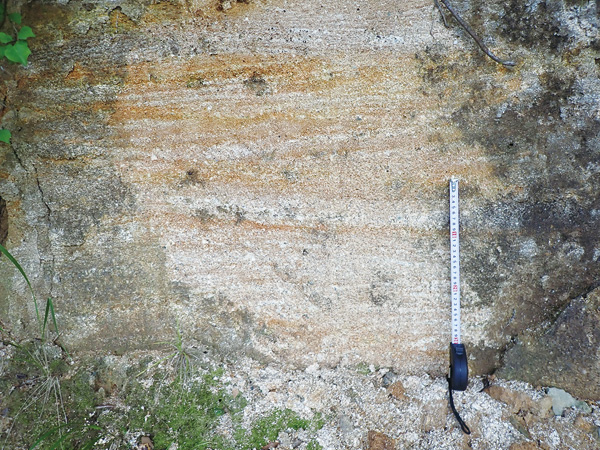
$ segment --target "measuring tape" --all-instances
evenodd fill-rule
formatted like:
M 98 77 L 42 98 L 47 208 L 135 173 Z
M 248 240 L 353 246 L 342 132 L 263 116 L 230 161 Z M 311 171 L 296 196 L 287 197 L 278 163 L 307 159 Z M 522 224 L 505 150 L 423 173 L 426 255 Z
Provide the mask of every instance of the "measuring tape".
M 470 430 L 462 420 L 455 408 L 452 395 L 452 390 L 463 391 L 467 388 L 468 380 L 468 371 L 467 356 L 465 346 L 461 343 L 460 326 L 460 248 L 459 215 L 459 195 L 458 180 L 452 177 L 449 184 L 450 212 L 450 239 L 451 261 L 451 315 L 452 337 L 450 345 L 450 374 L 448 379 L 449 385 L 449 397 L 452 410 L 465 433 L 470 434 Z
M 452 344 L 460 344 L 460 260 L 459 256 L 460 252 L 459 227 L 459 207 L 458 184 L 458 180 L 453 177 L 450 181 L 450 238 L 451 260 L 451 290 L 452 318 L 451 322 L 452 326 Z

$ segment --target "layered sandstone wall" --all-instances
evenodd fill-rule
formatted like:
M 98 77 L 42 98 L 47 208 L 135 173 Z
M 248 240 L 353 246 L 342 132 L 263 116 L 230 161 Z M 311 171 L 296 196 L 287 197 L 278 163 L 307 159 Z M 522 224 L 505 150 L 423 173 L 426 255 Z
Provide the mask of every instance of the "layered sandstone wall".
M 490 373 L 509 360 L 507 374 L 534 382 L 546 368 L 543 358 L 531 368 L 512 347 L 546 336 L 552 347 L 557 319 L 578 306 L 600 280 L 600 146 L 598 9 L 594 1 L 522 2 L 458 1 L 454 3 L 494 52 L 518 62 L 513 69 L 491 62 L 452 20 L 447 30 L 430 0 L 341 2 L 302 0 L 72 1 L 19 2 L 25 22 L 35 31 L 29 67 L 5 67 L 3 126 L 13 131 L 12 145 L 1 148 L 0 196 L 6 201 L 7 246 L 26 268 L 40 297 L 53 296 L 65 346 L 83 351 L 120 352 L 147 346 L 173 335 L 177 324 L 187 335 L 230 356 L 243 353 L 292 366 L 368 363 L 407 373 L 445 374 L 449 336 L 448 180 L 453 174 L 461 180 L 463 292 L 463 331 L 473 373 Z M 35 316 L 25 286 L 5 260 L 2 271 L 2 321 L 17 331 L 30 328 Z M 600 375 L 597 353 L 587 377 L 563 377 L 556 383 L 584 397 L 600 397 L 586 382 Z M 597 351 L 600 337 L 570 333 Z

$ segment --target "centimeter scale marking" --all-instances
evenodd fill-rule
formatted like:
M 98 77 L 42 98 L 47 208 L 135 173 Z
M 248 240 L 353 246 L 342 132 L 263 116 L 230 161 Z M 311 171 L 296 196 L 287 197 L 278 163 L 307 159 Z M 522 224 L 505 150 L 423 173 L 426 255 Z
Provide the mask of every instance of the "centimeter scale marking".
M 449 184 L 450 192 L 450 238 L 451 260 L 451 292 L 452 314 L 452 344 L 461 344 L 460 327 L 460 267 L 459 254 L 460 250 L 459 237 L 459 206 L 458 183 L 458 179 L 452 177 Z

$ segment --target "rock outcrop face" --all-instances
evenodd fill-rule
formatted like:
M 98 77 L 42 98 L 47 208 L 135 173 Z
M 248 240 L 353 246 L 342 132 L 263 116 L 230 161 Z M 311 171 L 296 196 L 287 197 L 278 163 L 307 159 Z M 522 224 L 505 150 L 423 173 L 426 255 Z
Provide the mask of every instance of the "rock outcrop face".
M 495 52 L 518 62 L 512 69 L 490 61 L 453 21 L 445 29 L 432 2 L 423 0 L 358 2 L 181 0 L 171 1 L 88 1 L 22 2 L 23 20 L 36 32 L 28 68 L 10 67 L 3 72 L 5 105 L 1 124 L 14 132 L 11 146 L 3 146 L 0 196 L 5 203 L 0 229 L 7 229 L 5 243 L 27 270 L 39 295 L 53 297 L 65 344 L 72 349 L 121 352 L 150 345 L 173 335 L 176 325 L 189 336 L 230 356 L 242 353 L 295 366 L 366 362 L 406 373 L 445 374 L 449 336 L 448 180 L 453 174 L 461 180 L 463 293 L 463 336 L 469 350 L 472 373 L 490 373 L 502 365 L 507 348 L 555 328 L 573 300 L 588 292 L 600 279 L 600 102 L 598 16 L 596 1 L 462 2 L 454 4 Z M 24 285 L 6 261 L 2 265 L 2 322 L 16 330 L 32 328 L 34 313 Z M 526 368 L 528 381 L 545 380 L 546 363 L 541 358 Z M 577 389 L 591 378 L 551 378 L 558 387 Z M 560 323 L 576 328 L 579 322 L 566 319 Z M 558 332 L 543 335 L 549 340 L 561 338 Z
M 600 289 L 596 288 L 593 292 L 572 300 L 551 327 L 540 337 L 535 338 L 528 336 L 507 352 L 505 363 L 500 372 L 502 376 L 519 379 L 548 386 L 568 386 L 573 394 L 580 398 L 589 399 L 600 399 L 600 387 L 593 380 L 600 380 L 600 364 L 597 351 L 600 347 L 600 329 L 598 325 L 600 318 Z

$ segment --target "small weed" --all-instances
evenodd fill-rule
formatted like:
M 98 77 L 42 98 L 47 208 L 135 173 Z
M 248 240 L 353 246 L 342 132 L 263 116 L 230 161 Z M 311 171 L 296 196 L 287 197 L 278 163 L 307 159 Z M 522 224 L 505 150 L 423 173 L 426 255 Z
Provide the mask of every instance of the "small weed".
M 218 385 L 218 373 L 213 372 L 203 376 L 199 381 L 190 381 L 184 385 L 180 379 L 175 380 L 165 389 L 159 376 L 155 375 L 154 383 L 147 389 L 142 382 L 134 382 L 128 387 L 124 400 L 127 407 L 127 430 L 130 434 L 151 433 L 157 449 L 168 448 L 172 443 L 177 443 L 180 450 L 214 448 L 224 449 L 228 447 L 223 437 L 216 434 L 215 430 L 222 417 L 227 414 L 234 416 L 239 414 L 247 404 L 241 395 L 233 398 Z
M 158 342 L 157 345 L 166 345 L 172 347 L 174 351 L 156 362 L 150 365 L 136 376 L 138 377 L 151 371 L 163 363 L 166 363 L 170 370 L 175 373 L 175 378 L 183 385 L 187 384 L 190 380 L 193 371 L 194 363 L 197 358 L 187 347 L 184 342 L 183 336 L 181 332 L 178 323 L 176 326 L 176 337 L 174 341 L 170 342 L 168 341 Z M 164 382 L 167 378 L 169 374 L 165 374 Z
M 368 364 L 363 362 L 361 362 L 356 366 L 356 370 L 359 374 L 364 375 L 369 375 L 371 372 Z
M 307 445 L 306 450 L 323 450 L 323 447 L 315 440 L 311 440 Z
M 238 435 L 238 444 L 239 448 L 248 449 L 261 448 L 270 442 L 274 442 L 277 438 L 280 432 L 290 429 L 294 430 L 305 429 L 309 429 L 311 423 L 309 420 L 300 418 L 296 413 L 288 409 L 284 410 L 275 410 L 269 415 L 260 419 L 254 424 L 251 430 L 243 435 Z
M 52 450 L 59 448 L 66 449 L 91 450 L 101 438 L 99 432 L 103 430 L 100 427 L 83 423 L 81 424 L 74 424 L 65 424 L 53 427 L 40 436 L 37 440 L 28 450 L 33 450 L 37 448 L 48 448 Z M 86 436 L 91 433 L 96 435 L 92 437 Z
M 24 270 L 18 262 L 8 250 L 4 246 L 0 245 L 0 252 L 5 255 L 21 274 L 26 282 L 32 297 L 34 304 L 37 322 L 40 329 L 40 339 L 43 345 L 48 338 L 49 332 L 49 319 L 51 319 L 58 338 L 59 331 L 56 319 L 53 302 L 51 298 L 46 299 L 45 312 L 43 322 L 41 318 L 37 299 L 30 281 Z
M 65 411 L 60 380 L 62 373 L 66 371 L 66 363 L 62 358 L 64 349 L 48 342 L 50 332 L 49 327 L 50 322 L 54 325 L 54 329 L 58 337 L 59 332 L 52 299 L 48 298 L 46 302 L 43 321 L 41 317 L 38 302 L 29 279 L 19 263 L 6 248 L 0 245 L 0 252 L 5 255 L 21 274 L 25 280 L 30 291 L 34 304 L 37 322 L 39 327 L 40 337 L 23 346 L 12 343 L 21 353 L 16 355 L 25 372 L 20 374 L 22 378 L 27 379 L 25 383 L 16 386 L 12 386 L 11 393 L 19 390 L 27 393 L 26 398 L 21 399 L 20 407 L 13 418 L 13 422 L 8 431 L 3 445 L 4 449 L 15 425 L 35 410 L 39 413 L 39 417 L 34 422 L 37 427 L 44 422 L 45 415 L 55 416 L 58 426 L 57 431 L 62 440 L 62 425 L 67 423 L 67 416 Z M 63 448 L 61 439 L 56 448 Z M 27 372 L 33 375 L 28 379 Z M 0 33 L 0 41 L 2 41 L 2 33 Z
M 46 407 L 25 408 L 12 418 L 15 430 L 5 442 L 4 448 L 55 449 L 70 450 L 127 449 L 141 436 L 151 436 L 156 450 L 165 450 L 175 443 L 180 450 L 244 450 L 259 449 L 270 443 L 275 442 L 282 431 L 305 430 L 313 437 L 324 424 L 324 418 L 318 413 L 310 420 L 290 410 L 275 410 L 246 427 L 242 426 L 247 402 L 243 395 L 230 396 L 221 381 L 223 370 L 219 369 L 203 375 L 196 373 L 184 384 L 179 377 L 167 382 L 161 373 L 155 372 L 151 378 L 142 379 L 132 376 L 142 368 L 139 364 L 130 370 L 127 381 L 115 389 L 111 397 L 100 399 L 96 390 L 103 379 L 111 379 L 110 372 L 99 377 L 99 373 L 107 371 L 98 360 L 86 369 L 79 368 L 74 373 L 72 368 L 53 361 L 41 366 L 31 361 L 33 351 L 29 348 L 20 348 L 18 355 L 11 360 L 10 375 L 15 380 L 18 373 L 28 376 L 8 397 L 9 403 L 2 404 L 10 410 L 33 398 L 30 393 L 38 387 L 27 384 L 30 378 L 42 385 L 43 367 L 52 367 L 57 371 L 46 374 L 46 378 L 60 384 L 61 393 L 47 380 L 48 387 L 43 392 L 41 386 L 35 397 L 48 403 Z M 4 376 L 0 380 L 0 390 L 9 387 L 10 382 Z M 57 414 L 49 406 L 60 405 L 61 421 L 57 422 Z M 321 449 L 316 441 L 312 445 L 313 450 Z M 228 423 L 226 431 L 219 427 Z M 141 365 L 148 365 L 148 360 Z
M 3 377 L 2 385 L 8 388 L 8 394 L 4 400 L 9 411 L 17 411 L 12 417 L 12 423 L 6 434 L 2 448 L 10 448 L 9 441 L 24 439 L 28 434 L 35 435 L 40 433 L 51 423 L 58 424 L 58 432 L 62 435 L 61 425 L 66 424 L 67 419 L 60 380 L 66 369 L 66 365 L 62 359 L 61 350 L 48 344 L 34 341 L 18 348 L 12 358 L 10 370 L 6 371 L 7 376 Z
M 33 31 L 29 26 L 22 25 L 22 17 L 20 13 L 14 13 L 6 14 L 5 6 L 8 2 L 3 2 L 0 6 L 0 22 L 3 23 L 7 17 L 11 28 L 10 33 L 0 32 L 0 61 L 6 60 L 12 63 L 20 64 L 26 67 L 31 51 L 28 44 L 27 39 L 36 37 Z M 0 141 L 9 144 L 12 136 L 10 130 L 4 129 L 0 129 Z

